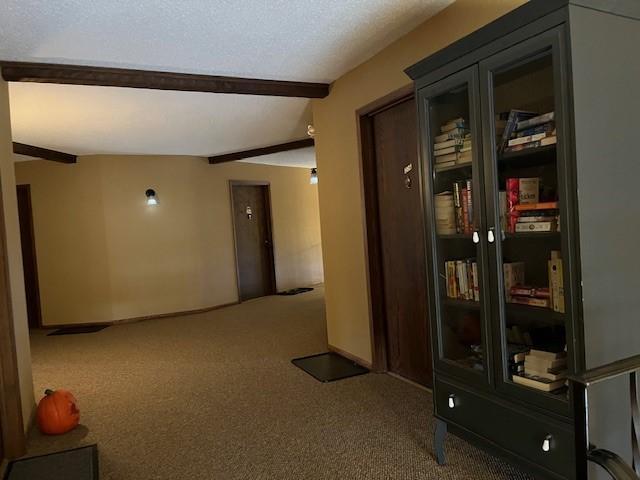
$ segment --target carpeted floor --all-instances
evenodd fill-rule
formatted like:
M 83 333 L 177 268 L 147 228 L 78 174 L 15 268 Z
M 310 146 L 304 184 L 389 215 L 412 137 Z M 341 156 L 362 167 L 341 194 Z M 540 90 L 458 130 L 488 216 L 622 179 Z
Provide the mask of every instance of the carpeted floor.
M 290 359 L 326 350 L 323 288 L 314 291 L 296 296 L 274 296 L 203 314 L 115 326 L 94 334 L 46 337 L 41 331 L 32 336 L 34 380 L 37 392 L 62 386 L 73 391 L 79 399 L 83 426 L 62 437 L 46 437 L 33 430 L 30 436 L 30 455 L 93 443 L 99 445 L 102 479 L 133 480 L 162 479 L 224 480 L 247 479 L 408 479 L 524 479 L 528 478 L 501 462 L 458 439 L 447 437 L 448 466 L 437 467 L 432 455 L 431 394 L 387 375 L 370 374 L 327 384 L 320 383 L 290 363 Z

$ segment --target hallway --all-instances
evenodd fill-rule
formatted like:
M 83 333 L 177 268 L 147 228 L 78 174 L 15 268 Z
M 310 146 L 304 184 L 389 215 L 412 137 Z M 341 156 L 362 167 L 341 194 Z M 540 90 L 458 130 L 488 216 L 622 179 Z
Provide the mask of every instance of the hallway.
M 252 479 L 523 479 L 527 477 L 451 435 L 447 440 L 448 466 L 438 468 L 431 454 L 432 423 L 430 394 L 387 375 L 370 374 L 328 384 L 321 384 L 291 364 L 290 359 L 326 350 L 323 287 L 312 292 L 292 297 L 270 296 L 208 313 L 113 326 L 95 334 L 46 337 L 42 331 L 32 334 L 34 382 L 38 396 L 47 388 L 67 388 L 76 394 L 82 414 L 80 428 L 62 437 L 45 437 L 32 430 L 30 437 L 30 455 L 98 442 L 102 479 L 119 480 L 176 479 L 229 480 Z

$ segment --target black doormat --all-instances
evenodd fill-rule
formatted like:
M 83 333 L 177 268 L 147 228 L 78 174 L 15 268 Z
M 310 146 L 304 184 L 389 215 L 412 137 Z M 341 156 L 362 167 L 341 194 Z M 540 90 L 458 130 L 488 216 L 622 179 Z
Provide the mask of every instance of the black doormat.
M 281 292 L 278 293 L 278 295 L 288 296 L 293 295 L 295 295 L 311 291 L 315 290 L 314 289 L 310 287 L 299 287 L 301 288 L 296 288 Z
M 329 382 L 364 374 L 369 373 L 369 370 L 333 352 L 328 352 L 300 358 L 293 359 L 292 363 L 321 382 Z
M 48 336 L 67 335 L 81 334 L 90 333 L 94 333 L 102 330 L 108 327 L 110 325 L 94 325 L 92 326 L 84 326 L 66 327 L 58 329 L 46 335 Z
M 38 456 L 15 460 L 9 463 L 5 480 L 99 480 L 97 444 L 89 446 Z

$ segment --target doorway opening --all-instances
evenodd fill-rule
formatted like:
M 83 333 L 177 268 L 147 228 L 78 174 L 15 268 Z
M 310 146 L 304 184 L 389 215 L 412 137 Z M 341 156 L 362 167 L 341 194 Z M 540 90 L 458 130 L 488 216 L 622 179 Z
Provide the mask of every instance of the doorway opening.
M 34 329 L 41 328 L 42 324 L 40 299 L 34 229 L 30 185 L 17 185 L 17 196 L 19 223 L 23 265 L 28 321 L 29 328 Z
M 358 111 L 362 154 L 362 167 L 367 234 L 373 363 L 374 371 L 389 372 L 426 387 L 432 386 L 432 362 L 430 344 L 429 314 L 425 248 L 425 228 L 420 180 L 421 171 L 418 153 L 417 114 L 413 89 L 408 87 L 381 99 Z
M 274 256 L 273 249 L 270 192 L 270 186 L 269 182 L 240 181 L 232 180 L 230 184 L 233 226 L 235 247 L 238 293 L 240 302 L 259 297 L 276 294 L 276 289 Z

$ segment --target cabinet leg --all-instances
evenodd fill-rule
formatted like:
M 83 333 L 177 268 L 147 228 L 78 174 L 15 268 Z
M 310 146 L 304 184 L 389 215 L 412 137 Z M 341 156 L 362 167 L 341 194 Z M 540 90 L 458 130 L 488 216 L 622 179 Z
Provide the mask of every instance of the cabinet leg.
M 444 447 L 444 444 L 447 431 L 447 426 L 445 422 L 437 418 L 435 420 L 434 445 L 434 449 L 437 462 L 440 465 L 444 465 L 446 462 Z

